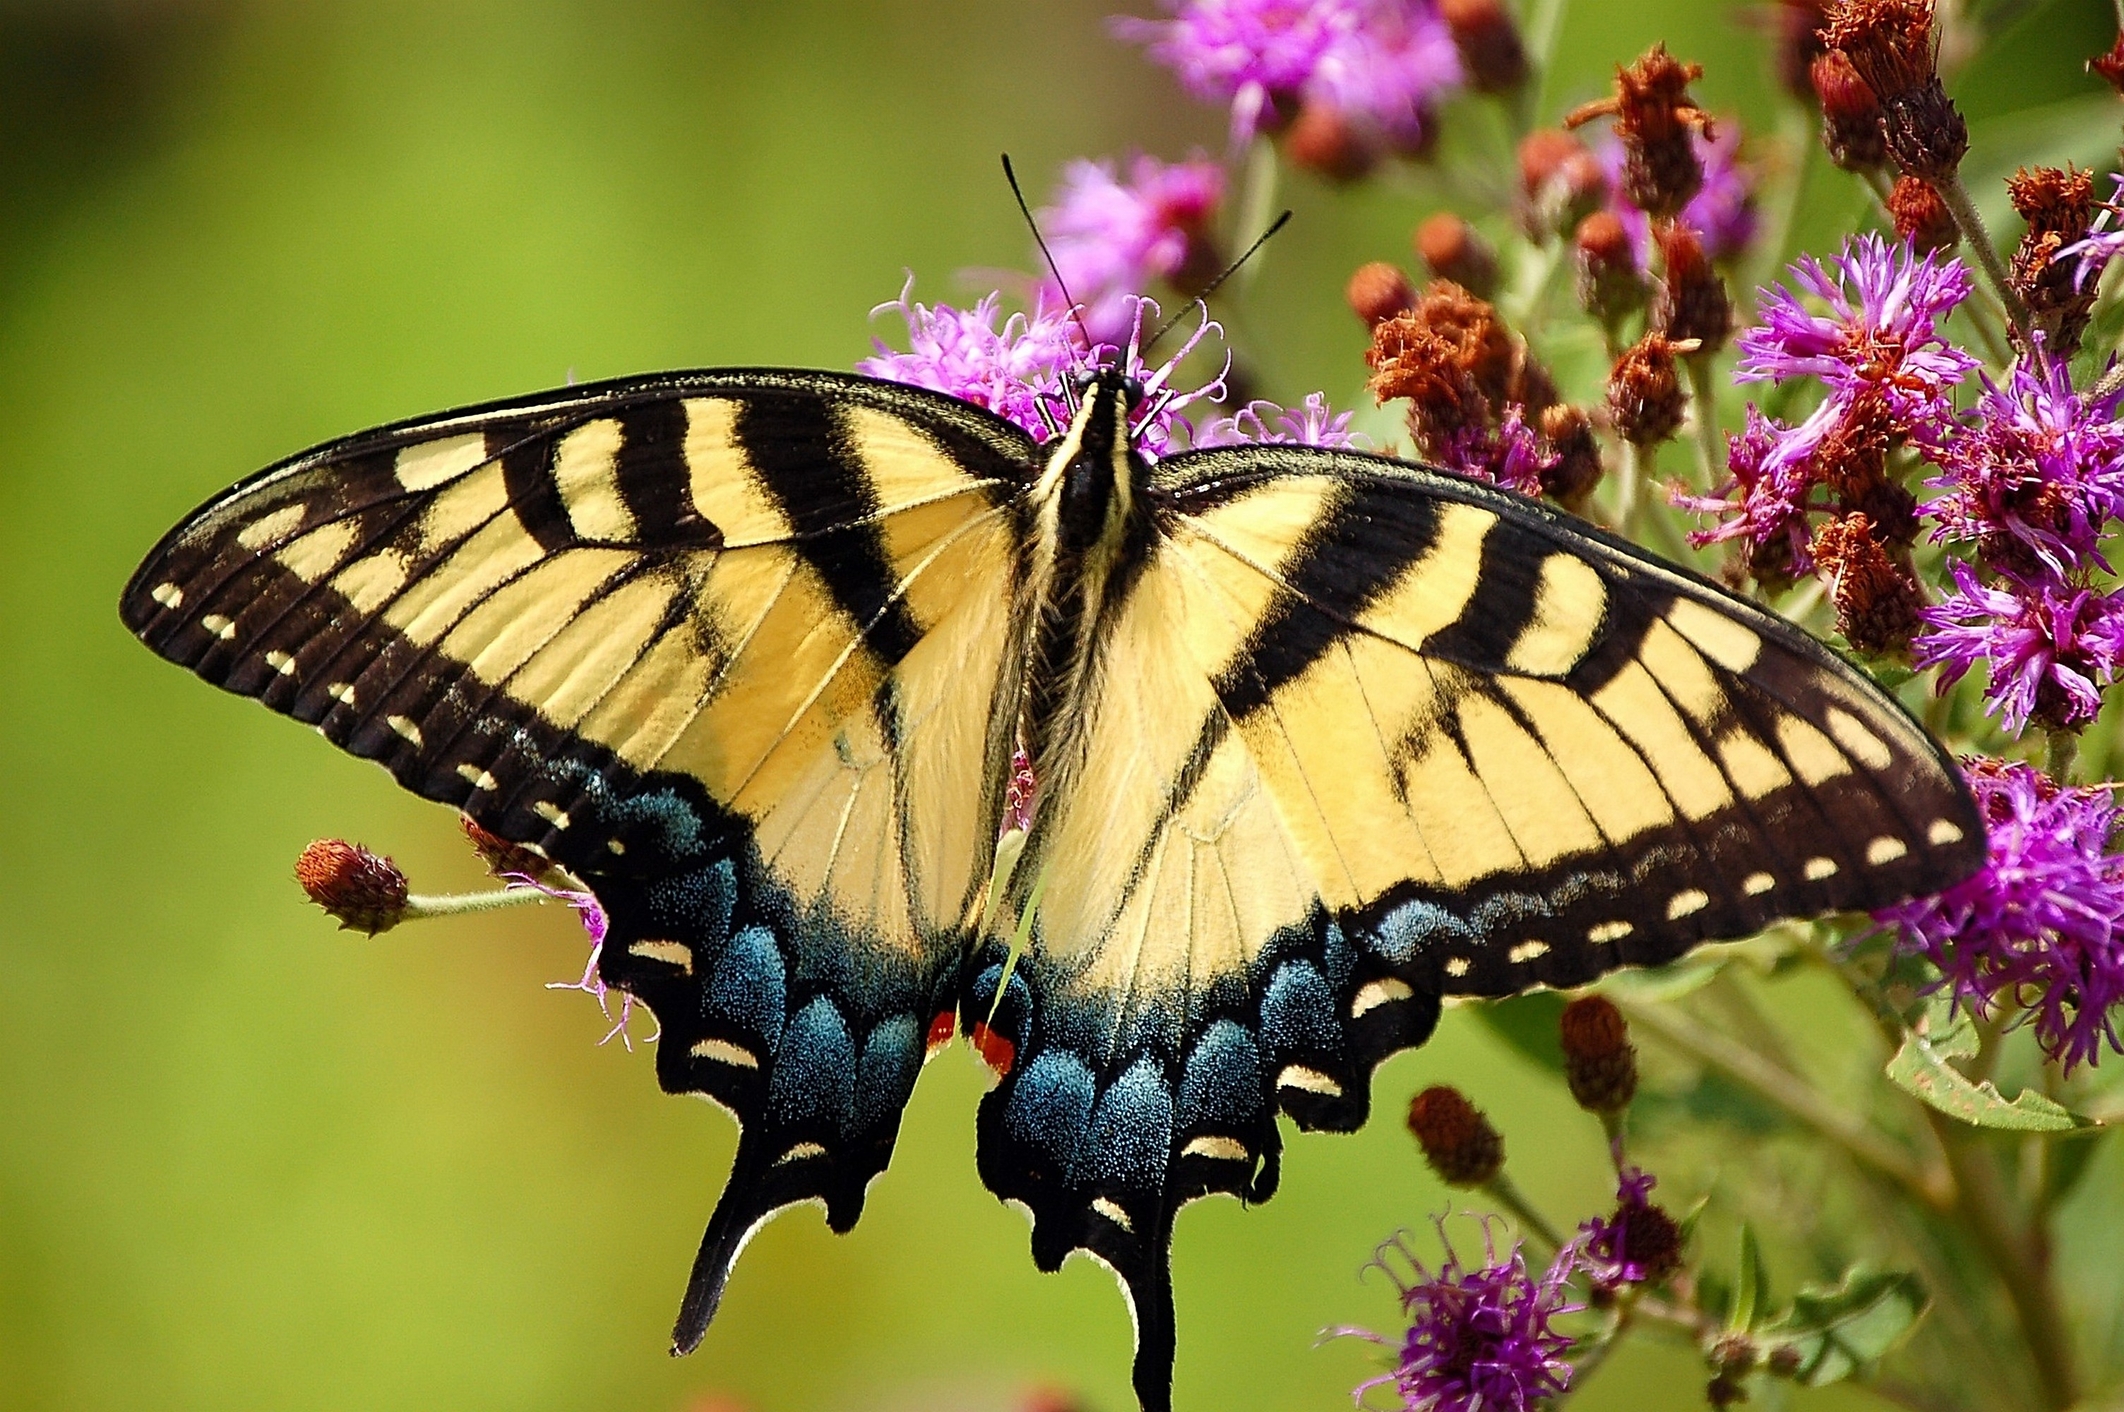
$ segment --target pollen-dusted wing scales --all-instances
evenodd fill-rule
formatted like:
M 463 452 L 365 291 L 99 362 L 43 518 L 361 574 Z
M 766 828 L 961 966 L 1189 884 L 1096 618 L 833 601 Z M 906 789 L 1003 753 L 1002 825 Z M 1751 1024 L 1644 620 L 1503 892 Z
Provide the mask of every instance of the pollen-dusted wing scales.
M 1145 1409 L 1168 1408 L 1175 1322 L 1167 1259 L 1177 1209 L 1211 1191 L 1264 1201 L 1277 1185 L 1280 1111 L 1310 1129 L 1361 1125 L 1378 1061 L 1429 1036 L 1444 998 L 1573 985 L 1791 916 L 1877 906 L 1952 883 L 1983 856 L 1983 827 L 1940 750 L 1868 679 L 1779 619 L 1565 516 L 1485 486 L 1377 457 L 1271 445 L 1185 453 L 1151 466 L 1132 447 L 1133 386 L 1111 371 L 1091 378 L 1069 431 L 1046 447 L 978 407 L 928 392 L 836 374 L 745 371 L 669 375 L 573 389 L 380 429 L 295 457 L 210 502 L 157 547 L 124 595 L 124 619 L 156 652 L 262 701 L 582 877 L 612 918 L 600 971 L 656 1012 L 660 1082 L 728 1106 L 743 1124 L 734 1170 L 708 1226 L 673 1338 L 681 1352 L 699 1342 L 744 1240 L 779 1208 L 817 1198 L 837 1231 L 856 1221 L 928 1048 L 966 1031 L 1003 1076 L 979 1112 L 979 1171 L 992 1192 L 1029 1208 L 1041 1268 L 1083 1249 L 1119 1273 L 1137 1324 L 1136 1389 Z M 1017 752 L 1036 763 L 1028 833 L 997 865 Z
M 1167 1395 L 1173 1324 L 1167 1246 L 1178 1206 L 1210 1191 L 1263 1200 L 1277 1181 L 1279 1109 L 1305 1128 L 1351 1130 L 1366 1121 L 1372 1067 L 1431 1033 L 1443 998 L 1578 985 L 1620 965 L 1657 965 L 1708 939 L 1745 936 L 1782 917 L 1877 906 L 1967 872 L 1984 845 L 1962 786 L 1909 716 L 1826 649 L 1774 617 L 1547 509 L 1469 482 L 1352 454 L 1261 446 L 1177 456 L 1154 473 L 1161 532 L 1103 638 L 1103 688 L 1089 705 L 1081 774 L 1054 782 L 967 995 L 990 995 L 1004 972 L 1011 923 L 1037 892 L 1029 950 L 1012 974 L 998 1017 L 1017 1064 L 981 1110 L 981 1173 L 992 1189 L 1032 1209 L 1035 1259 L 1049 1269 L 1080 1247 L 1114 1268 L 1128 1287 L 1139 1336 L 1137 1390 L 1148 1406 Z
M 744 1123 L 736 1169 L 710 1225 L 676 1339 L 690 1348 L 711 1317 L 729 1263 L 758 1223 L 787 1203 L 821 1197 L 836 1230 L 857 1220 L 867 1182 L 884 1168 L 936 1014 L 954 1006 L 966 911 L 987 881 L 1010 742 L 995 736 L 995 684 L 1010 677 L 1014 502 L 1032 448 L 1021 433 L 950 399 L 829 375 L 738 372 L 595 385 L 384 429 L 325 446 L 263 473 L 197 511 L 148 558 L 124 596 L 123 617 L 150 647 L 222 687 L 259 698 L 502 836 L 535 846 L 588 882 L 611 917 L 603 977 L 649 1002 L 663 1028 L 656 1061 L 664 1088 L 714 1098 Z

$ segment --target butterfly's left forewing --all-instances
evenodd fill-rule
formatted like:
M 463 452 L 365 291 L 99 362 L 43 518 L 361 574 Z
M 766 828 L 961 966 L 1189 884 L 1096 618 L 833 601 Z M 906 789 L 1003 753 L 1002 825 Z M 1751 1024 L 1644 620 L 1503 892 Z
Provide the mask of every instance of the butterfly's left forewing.
M 995 688 L 1014 668 L 1019 491 L 1032 455 L 1024 435 L 962 402 L 832 374 L 737 373 L 661 377 L 581 388 L 380 430 L 294 458 L 210 503 L 168 537 L 137 573 L 121 612 L 148 645 L 206 678 L 296 717 L 505 838 L 536 846 L 586 881 L 611 919 L 599 966 L 606 980 L 647 1001 L 660 1021 L 659 1080 L 727 1105 L 745 1125 L 735 1168 L 704 1241 L 675 1340 L 690 1348 L 712 1315 L 731 1259 L 760 1222 L 790 1202 L 820 1198 L 836 1230 L 855 1222 L 867 1183 L 885 1164 L 936 1014 L 953 1006 L 967 913 L 986 884 L 1010 753 Z

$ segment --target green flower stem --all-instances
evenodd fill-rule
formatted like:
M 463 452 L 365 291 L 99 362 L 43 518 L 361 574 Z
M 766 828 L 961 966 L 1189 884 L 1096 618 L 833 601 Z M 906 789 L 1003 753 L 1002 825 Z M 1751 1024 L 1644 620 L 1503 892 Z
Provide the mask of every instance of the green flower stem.
M 1787 178 L 1772 200 L 1765 203 L 1770 215 L 1750 257 L 1742 284 L 1746 291 L 1767 285 L 1785 260 L 1810 172 L 1822 151 L 1811 106 L 1788 101 L 1781 110 L 1777 134 L 1779 146 L 1796 153 Z
M 1985 348 L 1994 366 L 2004 368 L 2013 363 L 2013 356 L 2002 332 L 2006 319 L 2005 311 L 1987 286 L 1979 285 L 1973 288 L 1971 297 L 1961 308 L 1964 318 Z
M 1552 70 L 1556 41 L 1568 0 L 1535 0 L 1522 31 L 1522 42 L 1528 58 L 1528 77 L 1511 99 L 1510 114 L 1515 136 L 1522 137 L 1533 128 L 1548 86 L 1547 80 Z
M 1694 434 L 1692 440 L 1704 489 L 1709 490 L 1717 486 L 1725 468 L 1718 408 L 1717 381 L 1713 355 L 1701 352 L 1686 356 L 1684 361 L 1689 373 L 1693 397 L 1692 419 Z
M 1927 1107 L 1924 1112 L 1945 1150 L 1958 1195 L 1953 1212 L 1995 1271 L 2009 1299 L 2040 1384 L 2045 1409 L 2064 1412 L 2079 1402 L 2078 1378 L 2067 1320 L 2036 1233 L 2015 1228 L 2006 1184 L 1981 1133 Z
M 2061 730 L 2054 730 L 2048 733 L 2046 745 L 2046 773 L 2061 784 L 2069 783 L 2078 754 L 2079 738 L 2076 732 Z
M 2085 400 L 2089 403 L 2100 402 L 2124 387 L 2124 361 L 2110 369 L 2097 381 L 2089 391 Z
M 1956 1194 L 1951 1174 L 1927 1168 L 1856 1115 L 1837 1106 L 1803 1079 L 1738 1042 L 1669 1007 L 1648 1004 L 1614 993 L 1611 997 L 1632 1021 L 1686 1054 L 1721 1071 L 1775 1107 L 1843 1148 L 1855 1161 L 1900 1185 L 1926 1206 L 1943 1214 L 1953 1209 Z
M 1563 1239 L 1548 1221 L 1523 1196 L 1505 1173 L 1501 1171 L 1478 1188 L 1512 1216 L 1532 1243 L 1540 1247 L 1545 1258 L 1552 1258 L 1564 1243 Z
M 1624 537 L 1635 540 L 1640 516 L 1640 509 L 1643 451 L 1633 443 L 1623 440 L 1620 444 L 1619 468 L 1616 479 L 1617 493 L 1615 528 Z
M 422 895 L 408 896 L 401 922 L 487 911 L 546 900 L 544 895 L 533 889 L 525 887 L 483 892 L 426 896 Z
M 1959 174 L 1955 172 L 1933 183 L 1997 295 L 2020 346 L 2027 346 L 2030 315 L 2025 303 L 2013 288 L 2009 275 Z

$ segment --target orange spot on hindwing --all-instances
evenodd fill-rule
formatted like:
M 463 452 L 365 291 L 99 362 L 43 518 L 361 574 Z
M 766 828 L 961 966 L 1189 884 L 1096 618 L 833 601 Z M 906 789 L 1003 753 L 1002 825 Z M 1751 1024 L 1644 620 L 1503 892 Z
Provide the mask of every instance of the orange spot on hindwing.
M 926 1053 L 934 1054 L 950 1042 L 956 1030 L 956 1014 L 954 1010 L 947 1009 L 937 1013 L 928 1029 L 926 1040 Z
M 984 1023 L 978 1022 L 973 1026 L 971 1037 L 972 1044 L 981 1057 L 1000 1077 L 1008 1074 L 1015 1059 L 1015 1046 L 1013 1042 Z

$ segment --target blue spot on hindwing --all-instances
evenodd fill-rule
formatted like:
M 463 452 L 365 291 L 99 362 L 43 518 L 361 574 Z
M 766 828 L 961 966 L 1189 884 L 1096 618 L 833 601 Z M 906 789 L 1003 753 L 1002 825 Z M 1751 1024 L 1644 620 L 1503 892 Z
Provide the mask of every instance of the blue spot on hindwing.
M 1461 919 L 1437 905 L 1421 901 L 1409 901 L 1387 913 L 1380 921 L 1371 940 L 1375 951 L 1397 966 L 1411 964 L 1426 954 L 1447 946 L 1466 947 L 1477 944 L 1477 936 Z
M 730 858 L 722 858 L 709 867 L 658 880 L 647 890 L 648 925 L 657 931 L 690 935 L 700 943 L 718 947 L 729 935 L 736 895 L 734 863 Z
M 783 1039 L 769 1089 L 768 1108 L 782 1124 L 824 1125 L 837 1133 L 847 1128 L 856 1080 L 855 1050 L 846 1024 L 833 1002 L 822 996 L 811 1001 L 791 1020 Z
M 1160 1068 L 1149 1056 L 1140 1058 L 1111 1085 L 1099 1103 L 1087 1141 L 1080 1154 L 1081 1164 L 1095 1183 L 1140 1191 L 1157 1191 L 1163 1184 L 1170 1155 L 1173 1105 Z
M 1043 1151 L 1065 1172 L 1071 1168 L 1078 1144 L 1091 1116 L 1095 1084 L 1090 1070 L 1073 1053 L 1051 1051 L 1037 1055 L 1019 1075 L 1005 1118 L 1006 1129 L 1015 1140 Z
M 866 1042 L 857 1069 L 853 1119 L 858 1130 L 867 1130 L 894 1120 L 911 1093 L 921 1066 L 923 1039 L 913 1016 L 900 1016 L 883 1021 L 872 1030 Z
M 1262 1034 L 1270 1053 L 1279 1056 L 1333 1051 L 1338 1048 L 1340 1035 L 1333 995 L 1318 971 L 1310 963 L 1294 961 L 1279 967 L 1269 983 L 1261 1006 Z
M 764 1041 L 771 1055 L 782 1031 L 786 1002 L 786 978 L 783 960 L 773 934 L 763 927 L 754 926 L 738 931 L 718 960 L 702 1001 L 703 1016 L 742 1026 Z
M 1331 986 L 1339 988 L 1347 984 L 1354 966 L 1354 954 L 1342 929 L 1336 921 L 1330 918 L 1325 921 L 1321 937 L 1321 969 Z
M 1257 1117 L 1262 1106 L 1261 1060 L 1253 1036 L 1233 1021 L 1221 1019 L 1210 1024 L 1187 1061 L 1179 1094 L 1179 1122 L 1182 1131 L 1191 1133 L 1203 1127 L 1234 1129 L 1245 1127 Z

